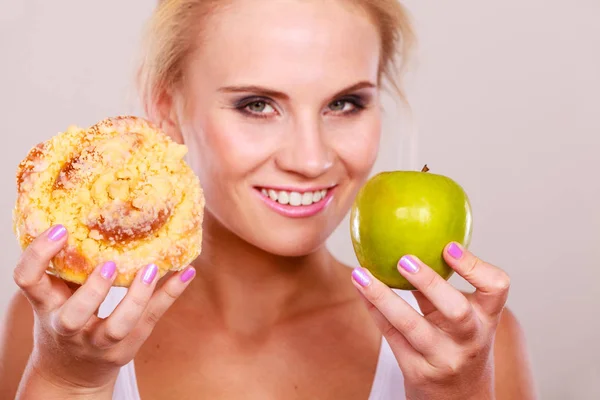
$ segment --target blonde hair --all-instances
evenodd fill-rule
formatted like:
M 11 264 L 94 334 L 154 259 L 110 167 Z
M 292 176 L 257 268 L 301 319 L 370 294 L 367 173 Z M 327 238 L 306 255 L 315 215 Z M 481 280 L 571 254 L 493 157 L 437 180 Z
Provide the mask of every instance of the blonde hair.
M 147 26 L 141 63 L 138 71 L 137 82 L 142 104 L 147 114 L 153 114 L 158 101 L 166 94 L 170 93 L 183 79 L 183 71 L 187 56 L 192 52 L 197 38 L 202 36 L 202 20 L 212 15 L 218 10 L 235 0 L 160 0 L 156 9 Z M 408 12 L 398 0 L 345 0 L 365 10 L 379 30 L 381 42 L 380 78 L 386 78 L 396 93 L 404 100 L 400 81 L 410 56 L 415 39 Z

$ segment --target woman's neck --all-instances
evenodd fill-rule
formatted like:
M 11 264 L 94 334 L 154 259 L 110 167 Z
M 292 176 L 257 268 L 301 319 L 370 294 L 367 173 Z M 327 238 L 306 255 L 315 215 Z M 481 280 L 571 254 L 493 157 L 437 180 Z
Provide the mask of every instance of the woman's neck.
M 194 264 L 197 270 L 197 277 L 183 295 L 182 302 L 199 305 L 198 310 L 203 313 L 208 313 L 228 330 L 244 335 L 251 335 L 263 333 L 282 321 L 307 312 L 321 309 L 326 306 L 347 301 L 355 296 L 349 277 L 349 271 L 334 258 L 324 246 L 307 255 L 300 257 L 283 257 L 268 253 L 246 242 L 225 228 L 210 215 L 206 215 L 204 226 L 203 251 Z

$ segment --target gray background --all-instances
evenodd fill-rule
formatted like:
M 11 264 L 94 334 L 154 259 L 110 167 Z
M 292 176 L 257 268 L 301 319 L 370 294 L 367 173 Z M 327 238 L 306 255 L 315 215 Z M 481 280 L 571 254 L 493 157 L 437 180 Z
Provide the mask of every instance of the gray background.
M 474 239 L 471 247 L 478 255 L 506 269 L 512 277 L 512 292 L 509 302 L 526 331 L 541 399 L 600 399 L 600 319 L 598 313 L 600 291 L 598 253 L 600 242 L 600 168 L 597 155 L 600 147 L 600 1 L 596 0 L 509 0 L 490 2 L 472 0 L 434 1 L 405 1 L 415 17 L 420 43 L 418 58 L 408 81 L 413 120 L 396 112 L 389 101 L 381 156 L 374 172 L 385 169 L 418 168 L 427 162 L 433 171 L 451 176 L 466 188 L 474 208 Z M 155 2 L 146 0 L 76 1 L 0 0 L 0 110 L 4 143 L 0 148 L 0 184 L 4 189 L 0 198 L 0 234 L 4 251 L 0 282 L 0 316 L 13 290 L 12 270 L 19 253 L 11 228 L 16 166 L 31 146 L 74 124 L 87 126 L 107 116 L 138 112 L 132 85 L 133 69 L 141 27 Z M 329 242 L 336 255 L 348 263 L 356 264 L 349 240 L 347 219 Z M 451 278 L 459 287 L 467 287 L 459 278 Z

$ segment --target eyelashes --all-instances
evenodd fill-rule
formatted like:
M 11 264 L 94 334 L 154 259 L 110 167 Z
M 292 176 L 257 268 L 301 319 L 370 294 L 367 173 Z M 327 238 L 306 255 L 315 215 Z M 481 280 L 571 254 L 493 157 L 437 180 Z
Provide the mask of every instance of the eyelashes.
M 331 111 L 336 112 L 340 112 L 346 114 L 353 114 L 358 112 L 366 108 L 367 104 L 367 100 L 364 96 L 356 95 L 348 95 L 335 100 L 328 105 Z M 351 108 L 347 108 L 348 105 Z
M 273 106 L 268 98 L 256 96 L 243 98 L 235 102 L 234 107 L 235 109 L 244 114 L 252 117 L 261 118 L 267 118 L 276 115 L 277 113 L 274 106 Z
M 270 118 L 279 114 L 271 99 L 261 96 L 251 96 L 245 97 L 234 102 L 233 108 L 244 115 L 255 118 Z M 348 116 L 358 114 L 368 106 L 369 99 L 365 96 L 357 94 L 343 96 L 331 102 L 327 106 L 327 113 L 336 116 Z

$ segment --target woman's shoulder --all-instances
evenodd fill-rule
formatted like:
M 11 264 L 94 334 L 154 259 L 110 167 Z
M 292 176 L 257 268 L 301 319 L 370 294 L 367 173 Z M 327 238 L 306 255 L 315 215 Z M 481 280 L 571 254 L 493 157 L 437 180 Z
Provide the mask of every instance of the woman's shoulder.
M 532 399 L 537 398 L 535 391 L 535 384 L 528 352 L 527 345 L 522 327 L 514 312 L 505 307 L 501 315 L 496 332 L 494 346 L 495 379 L 497 383 L 498 393 L 497 391 L 498 398 L 515 398 Z

